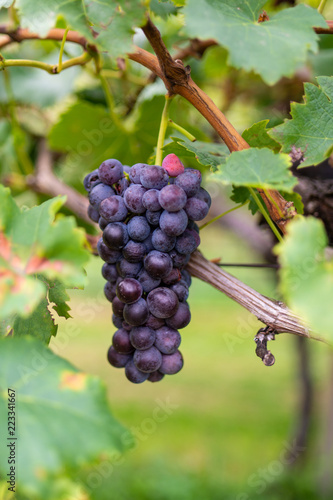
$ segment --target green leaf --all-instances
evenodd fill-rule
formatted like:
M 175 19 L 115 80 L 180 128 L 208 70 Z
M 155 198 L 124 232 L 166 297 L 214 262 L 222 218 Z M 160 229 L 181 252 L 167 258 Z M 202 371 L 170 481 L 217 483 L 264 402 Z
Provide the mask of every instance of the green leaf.
M 108 407 L 105 385 L 98 378 L 80 372 L 65 360 L 57 356 L 34 338 L 14 338 L 2 339 L 0 353 L 0 369 L 1 391 L 0 404 L 1 436 L 7 436 L 8 388 L 16 390 L 17 425 L 16 436 L 19 438 L 17 442 L 16 467 L 19 475 L 18 492 L 36 500 L 54 500 L 54 484 L 66 480 L 74 484 L 81 468 L 86 465 L 92 465 L 97 462 L 109 463 L 124 447 L 132 444 L 132 439 L 128 432 L 113 418 Z M 0 455 L 0 472 L 4 478 L 8 472 L 6 440 L 2 440 L 2 451 Z
M 268 131 L 266 127 L 269 120 L 263 120 L 253 125 L 248 129 L 243 132 L 242 136 L 251 147 L 262 148 L 268 148 L 277 153 L 281 150 L 281 146 L 278 142 L 273 139 L 268 135 Z
M 305 161 L 300 164 L 299 168 L 320 163 L 331 154 L 333 143 L 333 77 L 318 77 L 317 79 L 319 86 L 308 83 L 304 83 L 305 94 L 304 103 L 291 103 L 291 113 L 292 119 L 286 121 L 282 124 L 272 129 L 269 133 L 271 137 L 279 142 L 282 146 L 282 151 L 289 153 L 295 148 L 300 148 L 304 155 Z
M 53 309 L 57 312 L 58 316 L 63 317 L 66 319 L 71 318 L 70 313 L 69 315 L 70 308 L 67 303 L 70 299 L 69 295 L 67 294 L 66 289 L 62 282 L 58 280 L 52 281 L 47 281 L 48 291 L 48 298 L 50 303 L 54 303 Z
M 211 179 L 222 182 L 224 184 L 232 184 L 236 186 L 243 186 L 267 189 L 283 190 L 288 192 L 292 192 L 292 188 L 297 184 L 297 180 L 290 171 L 291 161 L 289 155 L 279 154 L 274 154 L 270 149 L 262 149 L 252 148 L 250 149 L 234 152 L 227 158 L 225 164 L 220 166 L 218 171 L 210 175 Z
M 233 186 L 232 193 L 230 197 L 230 199 L 234 201 L 237 204 L 243 204 L 248 201 L 249 202 L 247 206 L 251 213 L 254 215 L 258 212 L 259 208 L 251 193 L 248 188 L 241 186 Z M 259 197 L 263 204 L 263 206 L 265 206 L 264 202 L 263 202 L 259 193 L 257 193 L 258 198 Z
M 283 191 L 279 191 L 285 200 L 293 202 L 295 208 L 298 214 L 302 215 L 304 212 L 304 205 L 302 201 L 302 198 L 300 194 L 295 192 L 289 193 L 291 192 L 286 192 L 282 190 Z
M 177 8 L 172 2 L 173 1 L 163 0 L 151 0 L 150 5 L 150 9 L 154 14 L 163 18 L 163 19 L 167 19 L 168 16 L 177 14 L 178 9 Z
M 280 289 L 287 303 L 295 313 L 299 314 L 311 327 L 318 334 L 326 340 L 333 341 L 333 325 L 331 317 L 331 312 L 333 300 L 333 261 L 325 261 L 324 250 L 328 243 L 323 222 L 312 217 L 298 217 L 289 223 L 287 227 L 287 234 L 282 242 L 275 247 L 275 252 L 278 256 L 281 267 L 279 272 L 280 278 Z
M 45 297 L 29 317 L 24 318 L 17 316 L 13 325 L 13 335 L 16 337 L 21 337 L 29 335 L 38 339 L 48 345 L 52 336 L 56 336 L 57 330 L 58 328 L 54 321 L 48 308 L 49 303 Z
M 258 23 L 258 19 L 266 0 L 219 0 L 189 0 L 184 9 L 186 28 L 189 36 L 203 38 L 214 38 L 229 51 L 229 61 L 232 66 L 254 72 L 259 74 L 265 82 L 271 85 L 275 83 L 283 76 L 292 76 L 297 68 L 306 61 L 308 52 L 317 52 L 319 38 L 313 30 L 313 26 L 327 27 L 324 19 L 316 10 L 304 5 L 282 10 L 273 16 L 267 21 Z
M 192 142 L 187 139 L 181 139 L 177 137 L 171 137 L 173 142 L 166 145 L 163 149 L 166 155 L 171 153 L 175 154 L 181 158 L 195 158 L 199 165 L 210 166 L 213 171 L 223 162 L 225 161 L 229 154 L 228 148 L 223 144 L 210 143 L 199 141 Z

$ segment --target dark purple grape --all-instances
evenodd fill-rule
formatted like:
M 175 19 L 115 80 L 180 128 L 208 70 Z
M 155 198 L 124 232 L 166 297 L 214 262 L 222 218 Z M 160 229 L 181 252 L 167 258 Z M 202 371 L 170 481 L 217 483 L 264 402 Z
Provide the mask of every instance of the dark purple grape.
M 100 217 L 98 223 L 101 230 L 103 231 L 105 228 L 109 223 L 110 222 L 106 221 L 103 217 Z
M 136 242 L 132 240 L 129 240 L 129 241 L 123 249 L 123 255 L 128 261 L 133 263 L 140 262 L 142 261 L 146 253 L 146 247 L 144 243 L 140 242 Z
M 108 224 L 105 228 L 103 234 L 103 240 L 106 245 L 110 248 L 115 249 L 122 249 L 126 245 L 129 240 L 128 232 L 127 231 L 127 227 L 124 223 L 120 222 L 114 222 Z
M 154 371 L 158 370 L 162 362 L 162 355 L 156 347 L 153 346 L 148 349 L 144 350 L 136 350 L 134 354 L 133 359 L 135 366 L 141 371 L 148 373 L 154 372 Z
M 146 253 L 148 253 L 152 250 L 154 249 L 152 242 L 152 234 L 150 233 L 149 235 L 143 242 L 146 248 Z
M 197 240 L 194 235 L 193 235 L 191 230 L 186 229 L 182 235 L 178 236 L 175 246 L 176 251 L 181 254 L 186 255 L 193 253 L 196 249 L 198 245 L 197 244 Z
M 92 188 L 89 194 L 89 200 L 91 205 L 95 208 L 99 210 L 99 207 L 102 201 L 106 199 L 115 195 L 114 191 L 111 187 L 101 183 L 96 185 L 96 186 Z
M 128 212 L 127 208 L 122 197 L 117 195 L 113 196 L 105 199 L 100 203 L 99 210 L 101 216 L 106 220 L 110 222 L 120 222 L 126 219 Z
M 180 345 L 181 341 L 181 337 L 178 331 L 174 329 L 167 326 L 164 326 L 159 329 L 156 332 L 155 347 L 163 354 L 171 354 L 177 351 L 177 350 Z
M 123 302 L 127 304 L 131 304 L 135 302 L 140 299 L 142 295 L 143 289 L 140 283 L 136 279 L 132 278 L 126 278 L 117 285 L 116 290 L 117 297 Z
M 147 210 L 145 215 L 149 224 L 153 226 L 158 226 L 160 218 L 162 212 L 160 211 L 153 211 Z
M 145 208 L 142 202 L 143 195 L 147 191 L 144 187 L 138 184 L 131 184 L 124 194 L 124 200 L 125 204 L 129 210 L 133 213 L 137 214 L 141 214 L 145 212 Z
M 126 177 L 122 177 L 117 183 L 113 185 L 114 191 L 115 189 L 116 194 L 121 195 L 122 195 L 129 186 L 130 184 L 127 178 Z
M 124 328 L 123 327 L 123 320 L 122 318 L 117 316 L 114 314 L 112 314 L 112 322 L 114 326 L 118 329 Z
M 125 374 L 127 378 L 130 382 L 135 383 L 137 384 L 142 383 L 147 380 L 149 375 L 148 373 L 144 373 L 137 368 L 134 363 L 132 359 L 126 364 L 125 369 Z
M 170 289 L 175 292 L 180 302 L 186 301 L 189 295 L 189 289 L 187 283 L 186 284 L 185 280 L 181 280 L 181 281 L 177 283 L 170 286 Z
M 161 381 L 164 377 L 164 376 L 165 375 L 158 371 L 157 371 L 150 373 L 148 379 L 151 382 L 157 382 Z
M 130 333 L 131 329 L 132 331 L 133 326 L 128 324 L 127 322 L 123 320 L 122 323 L 122 328 Z
M 128 362 L 132 359 L 132 355 L 130 354 L 123 354 L 119 353 L 115 350 L 113 346 L 111 346 L 108 351 L 107 356 L 108 361 L 112 366 L 117 368 L 121 368 L 125 367 Z
M 185 208 L 188 218 L 197 221 L 204 219 L 207 215 L 210 207 L 211 200 L 209 194 L 201 187 L 196 195 L 188 199 Z
M 125 259 L 126 258 L 122 258 L 117 261 L 116 266 L 118 274 L 123 278 L 133 278 L 137 277 L 142 267 L 142 266 L 141 262 L 130 262 Z
M 112 306 L 113 314 L 118 317 L 123 318 L 124 306 L 126 305 L 116 296 L 115 296 L 112 302 Z
M 144 350 L 149 348 L 153 345 L 155 341 L 156 335 L 154 330 L 146 326 L 133 327 L 130 334 L 130 340 L 131 344 L 135 349 L 140 350 Z
M 169 274 L 163 278 L 163 283 L 166 285 L 172 285 L 180 281 L 181 277 L 181 273 L 179 269 L 177 268 L 173 268 Z
M 122 328 L 116 331 L 113 336 L 112 343 L 112 344 L 116 351 L 122 354 L 128 354 L 133 353 L 134 349 L 131 343 L 130 338 L 129 332 Z
M 190 258 L 190 255 L 184 255 L 180 254 L 174 249 L 170 252 L 170 256 L 172 260 L 174 268 L 183 269 L 187 264 Z
M 118 160 L 114 159 L 108 159 L 103 162 L 99 167 L 98 172 L 99 177 L 104 184 L 111 185 L 117 182 L 122 178 L 123 174 L 123 166 Z
M 176 242 L 176 237 L 174 236 L 170 236 L 165 233 L 160 228 L 156 228 L 152 234 L 152 243 L 155 249 L 161 252 L 167 252 L 171 251 L 174 247 Z
M 102 276 L 103 276 L 105 280 L 109 281 L 111 283 L 115 283 L 118 277 L 118 274 L 116 266 L 117 265 L 105 263 L 102 267 Z
M 164 210 L 160 218 L 160 227 L 167 235 L 172 236 L 178 236 L 182 234 L 185 230 L 188 222 L 188 217 L 183 209 L 177 212 L 169 212 Z
M 191 286 L 192 280 L 190 273 L 186 270 L 182 270 L 181 273 L 182 278 L 185 280 L 189 288 Z
M 126 322 L 131 325 L 136 326 L 141 326 L 147 321 L 149 313 L 147 304 L 145 300 L 142 298 L 136 302 L 132 304 L 126 304 L 124 308 L 123 315 Z
M 187 199 L 186 193 L 182 188 L 175 184 L 165 186 L 160 192 L 159 195 L 159 202 L 162 208 L 170 212 L 176 212 L 180 210 L 185 206 Z
M 85 190 L 89 193 L 92 188 L 101 182 L 98 175 L 98 169 L 97 169 L 92 172 L 86 175 L 84 179 L 83 183 Z
M 151 277 L 156 278 L 162 278 L 168 275 L 172 269 L 172 261 L 170 257 L 167 253 L 163 253 L 156 250 L 153 250 L 147 254 L 144 260 L 144 267 L 147 272 Z
M 147 302 L 149 310 L 153 315 L 159 318 L 169 318 L 175 314 L 179 306 L 179 302 L 177 296 L 173 291 L 168 288 L 164 287 L 158 287 L 150 292 L 147 297 Z
M 185 172 L 179 175 L 175 180 L 175 184 L 183 189 L 188 197 L 194 196 L 199 190 L 201 182 L 201 175 L 200 171 L 192 169 L 185 169 Z
M 159 190 L 155 189 L 150 189 L 144 193 L 142 200 L 144 206 L 147 210 L 154 211 L 158 211 L 162 208 L 159 202 Z
M 168 174 L 164 168 L 160 166 L 154 165 L 149 165 L 142 169 L 141 168 L 140 177 L 140 181 L 143 186 L 148 189 L 161 189 L 168 184 L 169 178 Z
M 88 213 L 89 218 L 93 221 L 97 223 L 98 223 L 100 216 L 98 210 L 91 205 L 89 204 L 87 213 Z
M 198 198 L 205 202 L 209 207 L 210 209 L 211 205 L 211 197 L 210 195 L 204 188 L 200 187 L 199 191 L 196 195 L 196 198 Z
M 97 244 L 97 250 L 100 257 L 106 262 L 110 264 L 115 264 L 117 261 L 121 256 L 121 252 L 108 248 L 104 243 L 102 238 L 100 238 Z
M 184 363 L 182 355 L 179 350 L 172 354 L 163 354 L 162 357 L 162 362 L 159 368 L 159 371 L 164 374 L 171 375 L 178 373 L 182 368 Z
M 109 282 L 107 282 L 106 284 L 105 282 L 104 291 L 105 297 L 106 297 L 108 301 L 112 302 L 114 299 L 116 295 L 116 289 L 115 284 L 113 284 Z
M 142 287 L 144 292 L 147 293 L 156 288 L 160 285 L 161 281 L 159 278 L 154 278 L 149 275 L 145 269 L 142 269 L 139 274 L 137 278 L 140 283 Z
M 142 216 L 135 216 L 128 222 L 127 227 L 129 237 L 133 240 L 142 242 L 143 241 L 149 236 L 150 232 L 150 228 L 146 218 Z
M 173 328 L 178 330 L 184 328 L 189 324 L 191 319 L 191 315 L 189 307 L 187 303 L 185 302 L 180 302 L 178 308 L 176 312 L 173 316 L 167 318 L 166 320 L 166 324 L 172 328 Z
M 165 325 L 165 323 L 164 319 L 155 317 L 155 316 L 150 313 L 148 318 L 145 324 L 145 326 L 152 328 L 154 330 L 156 330 L 160 328 Z
M 129 173 L 129 177 L 132 183 L 135 184 L 140 184 L 140 176 L 141 170 L 147 166 L 149 165 L 142 163 L 137 163 L 131 167 Z

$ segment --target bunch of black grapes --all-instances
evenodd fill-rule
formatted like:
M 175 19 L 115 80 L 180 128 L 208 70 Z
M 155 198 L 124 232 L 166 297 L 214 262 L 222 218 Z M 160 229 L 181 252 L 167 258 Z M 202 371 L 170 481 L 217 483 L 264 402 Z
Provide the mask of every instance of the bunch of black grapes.
M 209 194 L 201 186 L 201 172 L 194 169 L 185 169 L 176 155 L 171 154 L 164 159 L 161 166 L 139 163 L 129 167 L 114 159 L 105 160 L 99 168 L 86 176 L 84 182 L 90 201 L 88 212 L 90 219 L 99 224 L 104 236 L 98 241 L 97 250 L 103 261 L 102 274 L 106 281 L 104 290 L 106 298 L 112 303 L 112 321 L 117 330 L 113 335 L 112 344 L 108 351 L 108 361 L 112 366 L 125 369 L 126 376 L 132 383 L 140 383 L 146 380 L 153 382 L 160 381 L 164 376 L 178 373 L 183 366 L 182 354 L 178 349 L 182 340 L 178 330 L 189 325 L 191 315 L 187 300 L 192 277 L 184 268 L 201 241 L 195 221 L 200 221 L 207 215 L 211 202 Z

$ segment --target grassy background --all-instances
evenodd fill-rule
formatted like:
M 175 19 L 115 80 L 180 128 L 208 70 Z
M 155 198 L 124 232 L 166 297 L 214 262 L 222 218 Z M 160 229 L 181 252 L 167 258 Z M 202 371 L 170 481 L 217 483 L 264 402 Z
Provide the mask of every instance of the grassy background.
M 321 464 L 315 457 L 320 441 L 321 414 L 325 399 L 325 383 L 329 362 L 329 352 L 325 346 L 312 341 L 311 350 L 315 375 L 317 424 L 313 431 L 313 449 L 301 453 L 309 456 L 308 466 L 290 474 L 281 454 L 285 452 L 292 441 L 300 390 L 298 382 L 298 359 L 295 351 L 296 340 L 293 336 L 281 335 L 270 347 L 276 358 L 275 367 L 267 368 L 255 355 L 253 337 L 261 324 L 243 309 L 223 295 L 204 283 L 194 280 L 190 292 L 192 320 L 189 326 L 183 330 L 181 350 L 185 359 L 184 369 L 177 376 L 166 377 L 161 383 L 136 385 L 127 381 L 122 370 L 111 368 L 106 361 L 106 352 L 115 329 L 110 321 L 111 309 L 103 296 L 103 280 L 100 274 L 101 262 L 93 257 L 87 270 L 89 283 L 85 291 L 72 290 L 72 313 L 74 320 L 62 321 L 59 334 L 52 344 L 57 353 L 64 356 L 79 368 L 101 377 L 107 385 L 111 408 L 117 419 L 132 430 L 136 438 L 136 444 L 102 481 L 97 480 L 88 498 L 103 500 L 231 499 L 244 500 L 259 498 L 281 499 L 318 498 L 316 482 L 320 474 Z M 257 262 L 261 259 L 228 231 L 206 228 L 203 238 L 202 249 L 207 257 L 222 256 L 225 262 Z M 275 270 L 236 270 L 232 273 L 263 294 L 278 298 L 275 288 Z M 169 412 L 156 409 L 166 404 Z

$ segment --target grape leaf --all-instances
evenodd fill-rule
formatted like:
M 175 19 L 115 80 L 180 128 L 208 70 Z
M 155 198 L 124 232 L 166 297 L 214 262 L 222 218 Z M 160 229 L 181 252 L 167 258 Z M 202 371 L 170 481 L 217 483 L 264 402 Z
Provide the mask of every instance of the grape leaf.
M 292 119 L 286 121 L 282 124 L 272 129 L 268 134 L 282 145 L 282 151 L 289 153 L 295 148 L 300 148 L 304 155 L 305 161 L 300 164 L 299 168 L 317 164 L 321 162 L 330 155 L 333 145 L 333 77 L 318 77 L 317 79 L 319 86 L 308 83 L 304 83 L 305 94 L 304 103 L 291 103 L 291 113 Z
M 271 137 L 269 136 L 268 131 L 266 127 L 269 120 L 263 120 L 254 124 L 243 132 L 242 136 L 251 147 L 262 148 L 268 148 L 277 153 L 281 150 L 281 145 Z
M 216 170 L 218 166 L 225 161 L 229 154 L 229 151 L 225 144 L 218 144 L 199 141 L 192 142 L 187 139 L 181 139 L 177 137 L 171 137 L 172 142 L 163 147 L 165 154 L 173 153 L 182 158 L 195 158 L 199 165 L 210 166 L 212 170 Z
M 29 498 L 48 500 L 54 499 L 54 490 L 51 486 L 61 480 L 76 481 L 79 470 L 86 465 L 93 465 L 97 460 L 108 465 L 114 456 L 133 443 L 128 432 L 113 418 L 108 407 L 105 385 L 96 377 L 85 374 L 79 371 L 68 362 L 57 356 L 35 339 L 30 337 L 20 338 L 2 339 L 0 353 L 0 405 L 1 435 L 7 435 L 8 388 L 15 389 L 19 423 L 17 433 L 18 440 L 17 469 L 19 473 L 18 490 Z M 7 441 L 2 441 L 2 451 L 0 455 L 0 472 L 4 478 L 8 472 L 7 453 L 5 453 Z
M 252 148 L 250 149 L 234 152 L 227 158 L 225 164 L 220 166 L 218 171 L 210 175 L 210 179 L 222 182 L 224 184 L 232 184 L 236 186 L 243 186 L 267 189 L 274 189 L 292 192 L 292 188 L 297 184 L 297 180 L 290 171 L 291 161 L 289 155 L 279 154 L 274 154 L 270 149 L 262 149 Z
M 48 292 L 48 299 L 50 303 L 54 303 L 53 308 L 57 312 L 58 316 L 63 317 L 66 319 L 71 318 L 70 313 L 69 315 L 70 308 L 67 303 L 70 299 L 69 295 L 67 294 L 66 289 L 64 285 L 61 281 L 57 280 L 52 280 L 54 281 L 47 280 Z
M 20 337 L 28 335 L 35 337 L 47 345 L 50 341 L 51 337 L 56 335 L 58 327 L 57 327 L 48 308 L 49 303 L 47 299 L 43 298 L 39 304 L 29 316 L 25 318 L 18 316 L 15 319 L 13 326 L 13 335 L 16 337 Z
M 275 247 L 275 252 L 278 256 L 281 267 L 279 272 L 280 278 L 280 289 L 287 303 L 295 313 L 299 314 L 321 337 L 333 342 L 333 325 L 331 315 L 333 299 L 333 260 L 329 261 L 325 260 L 324 250 L 328 243 L 323 222 L 313 217 L 299 217 L 290 222 L 287 227 L 287 234 L 282 242 Z
M 268 21 L 258 23 L 258 19 L 266 0 L 219 0 L 190 0 L 184 9 L 187 34 L 193 37 L 206 38 L 214 38 L 224 47 L 228 49 L 230 64 L 235 67 L 258 73 L 266 83 L 271 85 L 275 83 L 283 76 L 292 76 L 298 66 L 306 61 L 308 52 L 317 52 L 319 36 L 313 31 L 313 26 L 327 27 L 324 19 L 316 10 L 304 5 L 282 10 L 276 14 Z
M 247 206 L 251 213 L 254 215 L 258 212 L 259 208 L 248 188 L 241 186 L 233 186 L 232 190 L 232 194 L 229 198 L 237 204 L 243 204 L 248 201 L 249 202 Z M 265 206 L 264 202 L 263 202 L 259 193 L 257 193 L 258 198 L 259 197 L 263 204 L 263 206 Z
M 167 19 L 168 16 L 177 14 L 178 9 L 177 8 L 171 1 L 165 0 L 151 0 L 150 4 L 150 8 L 153 13 L 158 16 L 162 17 L 163 19 Z

